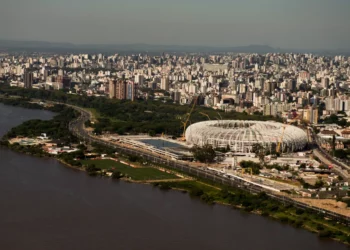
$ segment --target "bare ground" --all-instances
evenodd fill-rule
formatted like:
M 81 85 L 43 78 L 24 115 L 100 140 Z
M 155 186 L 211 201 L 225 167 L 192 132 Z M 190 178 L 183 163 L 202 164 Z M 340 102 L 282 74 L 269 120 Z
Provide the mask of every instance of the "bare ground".
M 326 210 L 336 213 L 346 216 L 350 217 L 350 208 L 346 206 L 348 205 L 347 204 L 343 202 L 337 202 L 336 200 L 328 199 L 318 199 L 300 198 L 293 198 L 296 200 L 300 202 L 306 203 L 306 204 Z

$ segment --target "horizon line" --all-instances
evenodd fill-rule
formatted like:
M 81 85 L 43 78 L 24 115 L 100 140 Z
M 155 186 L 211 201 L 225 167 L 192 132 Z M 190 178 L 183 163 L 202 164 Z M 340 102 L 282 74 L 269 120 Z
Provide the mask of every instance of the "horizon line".
M 219 48 L 217 49 L 224 48 L 230 48 L 251 47 L 255 46 L 260 47 L 267 47 L 276 50 L 305 51 L 331 51 L 350 52 L 350 48 L 320 48 L 316 49 L 308 48 L 285 48 L 278 46 L 273 46 L 265 44 L 258 44 L 236 45 L 203 45 L 195 44 L 197 45 L 181 44 L 178 45 L 174 44 L 165 44 L 143 43 L 144 42 L 136 43 L 77 43 L 64 41 L 53 42 L 55 41 L 36 40 L 16 39 L 0 38 L 0 43 L 1 41 L 14 42 L 33 42 L 53 44 L 65 44 L 77 46 L 80 45 L 89 46 L 130 46 L 135 45 L 156 46 L 179 47 L 204 47 Z

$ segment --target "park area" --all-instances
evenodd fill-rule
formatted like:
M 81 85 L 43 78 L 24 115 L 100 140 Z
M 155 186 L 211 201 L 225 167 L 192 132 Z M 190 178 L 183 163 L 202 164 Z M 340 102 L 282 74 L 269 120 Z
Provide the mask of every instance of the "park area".
M 93 164 L 98 168 L 104 170 L 109 170 L 118 171 L 124 175 L 131 178 L 132 180 L 141 181 L 153 180 L 180 179 L 176 175 L 169 173 L 164 172 L 155 168 L 145 167 L 135 167 L 129 166 L 120 162 L 108 159 L 100 159 L 98 160 L 82 160 L 81 163 L 86 166 L 86 165 Z

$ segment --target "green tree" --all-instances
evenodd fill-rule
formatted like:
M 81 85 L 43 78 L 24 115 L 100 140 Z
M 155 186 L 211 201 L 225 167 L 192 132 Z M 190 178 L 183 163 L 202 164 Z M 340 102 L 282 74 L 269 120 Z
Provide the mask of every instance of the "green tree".
M 83 151 L 87 150 L 87 148 L 84 144 L 80 144 L 76 147 L 80 150 Z
M 123 177 L 122 173 L 118 171 L 113 171 L 112 176 L 113 179 L 119 179 Z
M 252 148 L 252 152 L 256 154 L 257 158 L 258 157 L 261 164 L 264 164 L 265 160 L 266 152 L 266 148 L 262 145 L 264 144 L 258 143 L 254 143 L 256 144 L 253 144 Z
M 94 165 L 96 164 L 88 164 L 85 168 L 86 171 L 88 172 L 92 172 L 97 170 L 96 166 Z
M 215 156 L 216 158 L 216 153 L 212 146 L 208 144 L 207 144 L 202 147 L 196 146 L 194 146 L 191 150 L 193 154 L 194 158 L 203 163 L 210 163 L 214 162 Z
M 197 187 L 193 187 L 190 191 L 190 195 L 192 196 L 199 197 L 203 195 L 204 193 L 205 192 L 201 189 Z
M 340 149 L 341 150 L 335 150 L 334 153 L 334 157 L 340 158 L 343 159 L 347 158 L 348 152 L 344 150 Z
M 319 188 L 323 187 L 325 183 L 324 184 L 323 180 L 319 179 L 320 180 L 317 180 L 314 186 L 315 188 Z
M 241 161 L 240 164 L 241 167 L 245 169 L 247 168 L 251 168 L 253 173 L 253 174 L 258 175 L 260 172 L 261 165 L 258 163 L 251 161 Z
M 300 164 L 299 169 L 305 169 L 306 168 L 306 164 L 305 163 L 301 163 L 303 164 Z

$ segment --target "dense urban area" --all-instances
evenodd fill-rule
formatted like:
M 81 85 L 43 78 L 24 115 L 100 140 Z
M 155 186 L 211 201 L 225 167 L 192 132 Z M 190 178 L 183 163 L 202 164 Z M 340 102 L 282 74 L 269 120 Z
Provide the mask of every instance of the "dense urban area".
M 150 55 L 146 54 L 122 55 L 89 54 L 1 53 L 0 58 L 0 102 L 21 107 L 52 110 L 58 114 L 50 121 L 32 120 L 12 129 L 3 138 L 1 144 L 18 151 L 39 156 L 53 156 L 72 167 L 84 170 L 93 177 L 99 175 L 136 182 L 151 183 L 164 189 L 175 188 L 184 190 L 210 204 L 214 202 L 228 204 L 278 219 L 319 233 L 321 237 L 327 237 L 350 243 L 350 190 L 349 186 L 350 176 L 350 57 L 340 56 L 329 57 L 310 54 L 277 54 L 221 53 L 213 54 L 199 53 Z M 241 191 L 239 195 L 230 192 L 230 187 Z M 288 205 L 280 208 L 280 202 Z

